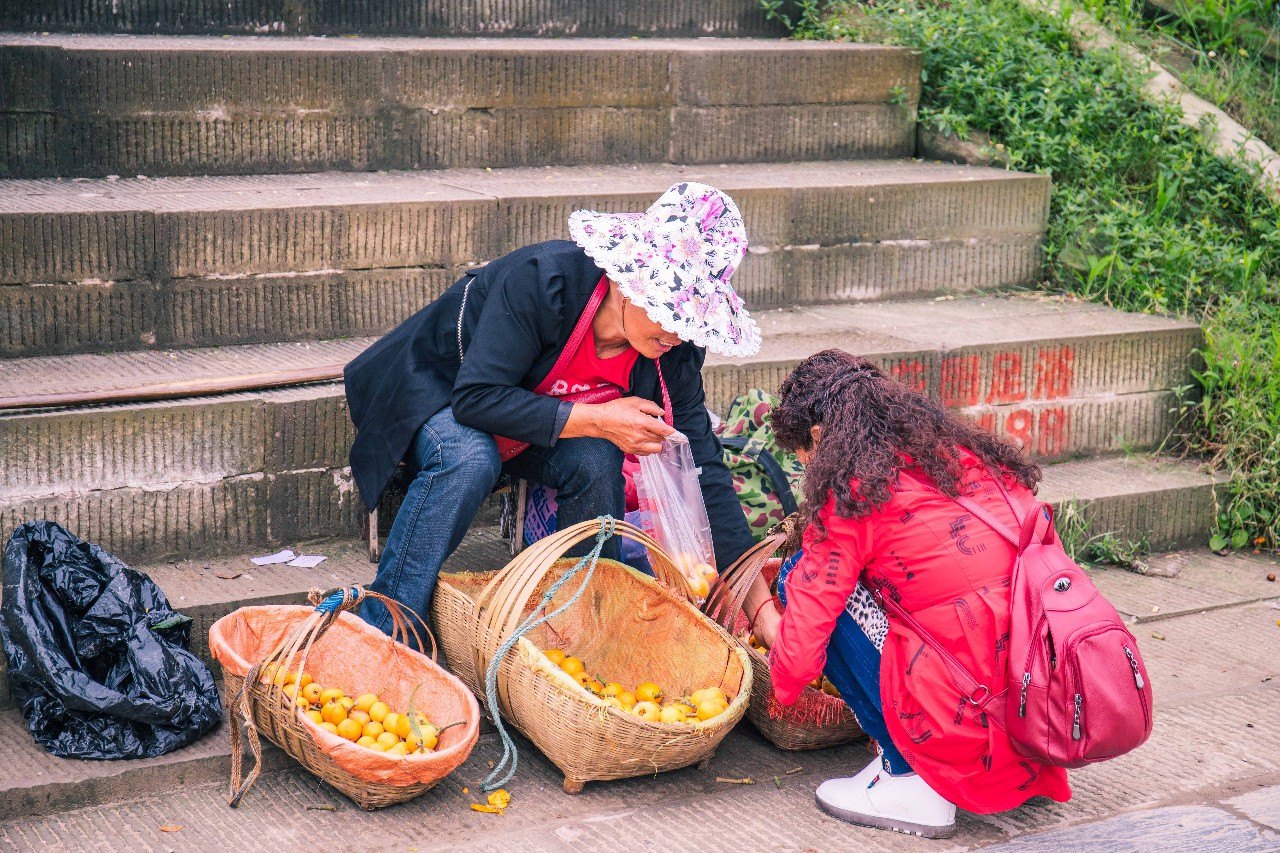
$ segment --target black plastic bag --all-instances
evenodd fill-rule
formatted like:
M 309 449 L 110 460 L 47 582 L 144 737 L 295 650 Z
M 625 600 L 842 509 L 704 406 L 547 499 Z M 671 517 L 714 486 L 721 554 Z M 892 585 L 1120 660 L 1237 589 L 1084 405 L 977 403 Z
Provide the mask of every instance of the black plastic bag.
M 82 541 L 55 522 L 35 521 L 17 527 L 4 550 L 0 634 L 7 660 L 8 677 L 14 702 L 20 707 L 35 740 L 56 756 L 79 758 L 114 759 L 158 756 L 193 742 L 218 724 L 222 709 L 214 679 L 205 664 L 188 650 L 191 619 L 170 609 L 167 599 L 149 577 L 132 569 L 96 545 Z

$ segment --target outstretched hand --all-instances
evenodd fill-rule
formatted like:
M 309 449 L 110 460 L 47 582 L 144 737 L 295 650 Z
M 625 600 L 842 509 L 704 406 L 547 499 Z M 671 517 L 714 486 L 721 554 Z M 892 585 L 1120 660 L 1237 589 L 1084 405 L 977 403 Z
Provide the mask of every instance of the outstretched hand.
M 639 397 L 624 397 L 607 402 L 595 404 L 575 403 L 561 434 L 561 438 L 588 437 L 606 438 L 626 453 L 647 455 L 659 452 L 664 439 L 675 431 L 662 420 L 663 409 L 653 402 Z

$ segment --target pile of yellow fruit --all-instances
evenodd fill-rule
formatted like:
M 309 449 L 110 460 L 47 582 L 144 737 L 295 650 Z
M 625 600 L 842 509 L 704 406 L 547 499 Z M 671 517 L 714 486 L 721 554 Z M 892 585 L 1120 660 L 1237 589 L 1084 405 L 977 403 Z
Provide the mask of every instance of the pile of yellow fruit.
M 836 698 L 840 698 L 840 693 L 834 685 L 826 676 L 823 675 L 810 681 L 806 686 L 820 691 Z M 738 639 L 745 642 L 753 649 L 768 658 L 768 648 L 752 633 Z
M 671 699 L 664 697 L 663 689 L 655 682 L 643 682 L 630 691 L 618 682 L 603 682 L 587 672 L 583 661 L 558 649 L 543 651 L 546 657 L 576 681 L 579 686 L 601 699 L 605 704 L 650 722 L 677 723 L 693 723 L 712 719 L 727 710 L 731 700 L 720 687 L 716 686 L 695 690 L 687 696 Z
M 424 715 L 395 712 L 374 693 L 366 693 L 354 698 L 348 696 L 339 688 L 326 688 L 315 682 L 310 674 L 285 671 L 278 663 L 271 663 L 264 669 L 262 683 L 274 681 L 293 702 L 300 713 L 324 730 L 369 749 L 397 756 L 422 754 L 435 750 L 441 732 L 466 721 L 459 721 L 438 728 Z

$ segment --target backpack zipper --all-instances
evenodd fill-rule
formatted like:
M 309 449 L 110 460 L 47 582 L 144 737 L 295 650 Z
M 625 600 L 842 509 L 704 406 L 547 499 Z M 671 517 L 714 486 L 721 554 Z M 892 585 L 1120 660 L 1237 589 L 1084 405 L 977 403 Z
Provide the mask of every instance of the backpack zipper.
M 1020 696 L 1018 710 L 1018 716 L 1023 719 L 1026 715 L 1026 711 L 1028 688 L 1032 677 L 1030 672 L 1025 672 L 1021 683 Z
M 1138 665 L 1134 656 L 1127 644 L 1123 649 L 1131 668 L 1136 687 L 1140 690 L 1144 689 L 1144 681 L 1139 671 Z
M 1079 741 L 1082 737 L 1081 722 L 1081 711 L 1083 698 L 1081 694 L 1077 693 L 1074 697 L 1074 716 L 1072 734 L 1073 740 Z

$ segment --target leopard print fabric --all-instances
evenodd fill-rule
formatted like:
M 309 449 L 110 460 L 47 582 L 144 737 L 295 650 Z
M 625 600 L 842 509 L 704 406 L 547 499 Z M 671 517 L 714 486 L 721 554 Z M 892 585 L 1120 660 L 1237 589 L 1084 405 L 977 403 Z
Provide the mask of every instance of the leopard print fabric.
M 882 652 L 884 642 L 889 626 L 886 614 L 877 602 L 871 592 L 859 581 L 846 603 L 845 609 L 860 629 L 874 645 L 877 651 Z

